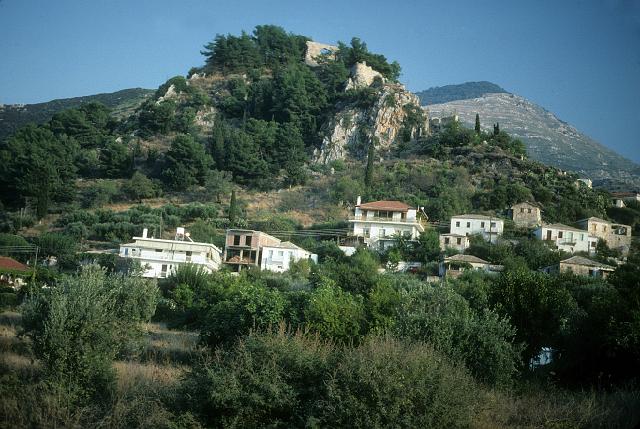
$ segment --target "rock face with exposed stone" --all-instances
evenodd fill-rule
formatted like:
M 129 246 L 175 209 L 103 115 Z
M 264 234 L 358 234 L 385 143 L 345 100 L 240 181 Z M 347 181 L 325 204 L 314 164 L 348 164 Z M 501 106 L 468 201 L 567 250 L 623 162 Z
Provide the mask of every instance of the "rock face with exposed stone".
M 333 57 L 338 50 L 338 47 L 333 45 L 315 42 L 313 41 L 306 41 L 305 65 L 306 64 L 312 67 L 316 67 L 319 65 L 316 58 L 322 55 L 328 55 Z
M 352 66 L 350 76 L 345 89 L 354 89 L 371 86 L 377 77 L 384 83 L 385 79 L 383 78 L 382 74 L 378 72 L 366 64 L 366 62 L 358 63 Z
M 336 160 L 345 158 L 349 155 L 356 156 L 362 156 L 366 153 L 369 143 L 373 140 L 379 153 L 383 155 L 391 149 L 394 144 L 398 143 L 401 133 L 405 127 L 405 120 L 407 116 L 406 106 L 419 106 L 419 101 L 416 95 L 406 90 L 403 85 L 396 83 L 382 83 L 378 89 L 378 96 L 374 104 L 369 109 L 351 105 L 343 106 L 327 124 L 324 131 L 325 136 L 319 149 L 315 151 L 314 158 L 317 162 L 326 163 Z M 428 119 L 425 115 L 424 122 L 408 130 L 412 139 L 428 132 Z

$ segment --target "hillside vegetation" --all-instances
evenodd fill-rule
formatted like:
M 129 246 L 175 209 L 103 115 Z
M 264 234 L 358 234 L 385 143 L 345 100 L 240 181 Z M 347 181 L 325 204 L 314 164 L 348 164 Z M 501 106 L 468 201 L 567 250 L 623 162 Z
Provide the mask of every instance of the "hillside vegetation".
M 41 124 L 47 122 L 57 113 L 63 110 L 75 108 L 87 103 L 96 102 L 103 104 L 111 109 L 116 116 L 123 117 L 133 112 L 145 98 L 152 94 L 152 90 L 136 88 L 117 91 L 113 93 L 107 93 L 64 99 L 59 99 L 41 103 L 20 105 L 6 105 L 0 106 L 0 141 L 8 137 L 20 128 L 29 123 Z
M 559 262 L 568 255 L 530 238 L 530 231 L 506 221 L 504 239 L 495 245 L 473 236 L 467 253 L 505 268 L 497 275 L 469 271 L 460 277 L 431 282 L 445 253 L 441 252 L 437 234 L 455 213 L 474 212 L 503 217 L 510 204 L 532 200 L 543 206 L 544 221 L 569 223 L 590 216 L 625 220 L 640 234 L 640 205 L 612 210 L 609 192 L 576 185 L 577 176 L 529 159 L 523 142 L 503 131 L 472 130 L 454 122 L 433 136 L 416 132 L 423 119 L 413 105 L 391 106 L 398 99 L 382 97 L 391 84 L 396 89 L 400 68 L 356 38 L 309 66 L 304 61 L 306 38 L 272 26 L 258 26 L 252 34 L 220 35 L 204 47 L 205 64 L 166 82 L 132 114 L 121 118 L 101 103 L 90 103 L 56 113 L 46 124 L 25 126 L 0 145 L 2 214 L 0 248 L 24 263 L 34 261 L 31 245 L 37 245 L 40 264 L 21 289 L 2 288 L 0 298 L 0 380 L 0 427 L 202 428 L 207 427 L 499 427 L 530 428 L 633 427 L 640 422 L 640 335 L 640 262 L 636 241 L 627 259 L 606 279 L 540 273 L 539 269 Z M 167 237 L 179 226 L 187 226 L 192 239 L 222 245 L 227 227 L 258 229 L 292 241 L 318 255 L 318 264 L 303 259 L 282 275 L 249 268 L 236 275 L 225 268 L 211 274 L 187 264 L 164 280 L 141 279 L 139 265 L 111 254 L 86 251 L 113 248 L 147 228 L 153 237 Z M 431 222 L 417 241 L 400 238 L 384 253 L 364 248 L 347 257 L 336 244 L 358 195 L 366 201 L 389 199 L 424 208 Z M 336 112 L 369 112 L 382 106 L 405 112 L 395 140 L 384 149 L 363 120 L 358 123 L 357 149 L 327 163 L 313 162 Z M 380 74 L 370 85 L 346 89 L 353 64 L 364 61 Z M 615 265 L 620 255 L 599 243 L 599 261 Z M 394 272 L 400 261 L 419 261 L 422 267 L 411 274 Z M 553 360 L 546 366 L 536 362 L 542 350 L 549 350 Z

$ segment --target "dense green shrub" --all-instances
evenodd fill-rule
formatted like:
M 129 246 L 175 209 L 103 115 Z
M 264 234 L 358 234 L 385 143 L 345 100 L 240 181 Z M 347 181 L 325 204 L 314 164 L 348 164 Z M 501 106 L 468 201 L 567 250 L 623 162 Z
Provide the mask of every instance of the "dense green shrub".
M 463 362 L 479 380 L 493 384 L 506 384 L 510 383 L 520 362 L 520 347 L 514 343 L 515 330 L 506 319 L 500 317 L 489 308 L 477 313 L 471 309 L 465 299 L 448 287 L 416 284 L 412 287 L 401 291 L 401 298 L 394 331 L 397 335 L 430 343 L 437 349 L 455 361 Z
M 199 399 L 186 401 L 183 407 L 194 411 L 205 425 L 217 427 L 304 427 L 465 427 L 470 424 L 477 393 L 476 384 L 464 369 L 448 362 L 436 351 L 428 345 L 385 338 L 373 338 L 356 347 L 348 345 L 338 347 L 301 333 L 288 333 L 282 327 L 277 332 L 260 334 L 252 333 L 231 347 L 217 350 L 193 368 L 186 376 L 183 397 Z
M 33 342 L 34 355 L 42 361 L 47 378 L 67 391 L 71 402 L 83 402 L 94 399 L 105 400 L 113 393 L 115 378 L 112 366 L 113 360 L 120 352 L 129 349 L 129 344 L 139 333 L 139 323 L 148 321 L 155 309 L 157 298 L 157 289 L 155 285 L 140 278 L 117 275 L 108 275 L 98 266 L 88 265 L 76 276 L 64 276 L 56 286 L 30 296 L 22 307 L 24 331 Z

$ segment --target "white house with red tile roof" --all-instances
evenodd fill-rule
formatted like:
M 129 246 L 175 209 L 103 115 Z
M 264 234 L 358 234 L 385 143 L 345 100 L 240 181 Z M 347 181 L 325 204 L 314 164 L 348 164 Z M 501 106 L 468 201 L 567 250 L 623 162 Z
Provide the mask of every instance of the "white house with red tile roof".
M 387 200 L 362 203 L 360 197 L 358 197 L 353 217 L 349 219 L 352 237 L 360 238 L 367 246 L 382 250 L 393 246 L 398 235 L 405 237 L 410 240 L 416 240 L 425 229 L 426 216 L 420 208 L 414 208 L 400 201 Z

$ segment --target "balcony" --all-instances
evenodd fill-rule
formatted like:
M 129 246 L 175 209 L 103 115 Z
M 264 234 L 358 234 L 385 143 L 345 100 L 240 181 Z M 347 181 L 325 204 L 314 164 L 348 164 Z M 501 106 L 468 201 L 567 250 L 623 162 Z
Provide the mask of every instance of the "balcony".
M 416 224 L 424 227 L 427 223 L 422 219 L 404 219 L 387 217 L 367 216 L 351 216 L 347 219 L 350 221 L 371 222 L 384 222 L 391 223 L 412 224 Z

